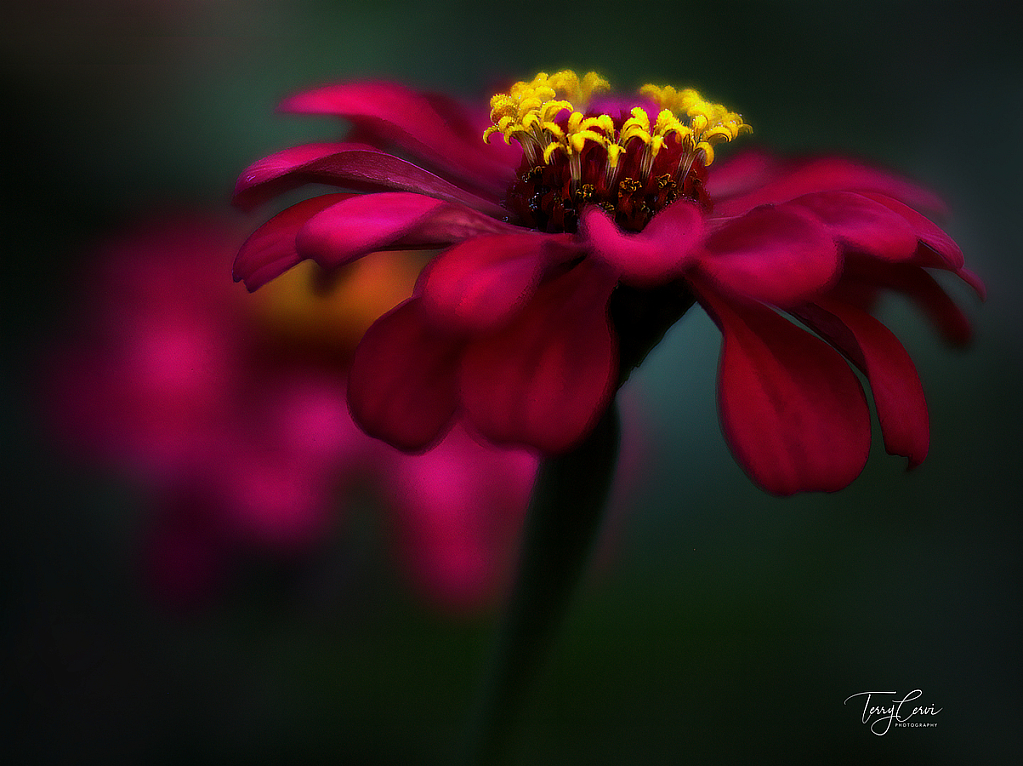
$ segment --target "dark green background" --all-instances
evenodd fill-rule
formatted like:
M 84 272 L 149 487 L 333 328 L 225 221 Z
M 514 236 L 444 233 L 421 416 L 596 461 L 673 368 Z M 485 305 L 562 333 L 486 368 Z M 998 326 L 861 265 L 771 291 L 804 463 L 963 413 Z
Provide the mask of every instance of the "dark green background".
M 926 387 L 932 420 L 931 455 L 912 475 L 878 447 L 862 477 L 841 494 L 778 500 L 756 491 L 729 456 L 717 426 L 713 395 L 718 338 L 709 320 L 694 313 L 675 328 L 628 387 L 650 440 L 647 479 L 628 506 L 616 555 L 580 596 L 526 716 L 518 764 L 1007 763 L 1020 751 L 1020 574 L 1021 279 L 1020 239 L 1023 101 L 1018 24 L 1002 5 L 981 3 L 467 3 L 185 1 L 65 3 L 49 0 L 20 7 L 3 37 L 4 111 L 4 466 L 10 473 L 2 517 L 4 723 L 14 763 L 446 763 L 455 748 L 487 641 L 489 617 L 452 621 L 416 603 L 388 567 L 382 529 L 367 512 L 333 552 L 293 569 L 253 569 L 221 602 L 183 619 L 156 609 L 134 579 L 134 543 L 144 505 L 128 487 L 65 464 L 48 446 L 28 405 L 36 350 L 59 327 L 89 244 L 137 215 L 171 203 L 225 207 L 237 171 L 270 150 L 331 135 L 329 122 L 274 115 L 281 97 L 314 84 L 369 75 L 485 99 L 494 83 L 566 66 L 599 71 L 625 90 L 649 81 L 695 86 L 743 113 L 763 144 L 789 151 L 838 149 L 887 164 L 940 190 L 955 211 L 947 225 L 991 290 L 983 307 L 961 285 L 948 283 L 975 322 L 977 341 L 966 353 L 945 349 L 918 315 L 894 300 L 884 314 L 914 356 Z M 907 729 L 873 737 L 843 699 L 861 690 L 919 688 L 941 711 L 936 729 Z

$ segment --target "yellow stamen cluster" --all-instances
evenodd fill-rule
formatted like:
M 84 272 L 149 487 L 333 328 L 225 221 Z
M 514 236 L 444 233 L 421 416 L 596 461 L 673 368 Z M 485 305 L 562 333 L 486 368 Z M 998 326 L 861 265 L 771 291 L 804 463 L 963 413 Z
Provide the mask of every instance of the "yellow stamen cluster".
M 491 118 L 494 124 L 484 132 L 484 141 L 499 131 L 509 145 L 513 137 L 520 143 L 531 165 L 549 164 L 556 153 L 561 152 L 567 157 L 574 181 L 579 179 L 580 155 L 588 142 L 602 146 L 607 154 L 607 173 L 610 181 L 616 174 L 620 157 L 637 138 L 642 144 L 641 174 L 648 175 L 655 158 L 672 136 L 683 148 L 679 170 L 684 174 L 697 155 L 702 154 L 704 166 L 714 162 L 714 144 L 732 140 L 749 127 L 738 114 L 727 110 L 724 106 L 706 101 L 694 90 L 646 85 L 639 92 L 662 107 L 652 124 L 646 110 L 637 106 L 631 110 L 631 115 L 618 129 L 612 116 L 605 114 L 588 117 L 573 104 L 584 110 L 591 94 L 609 87 L 608 82 L 592 71 L 580 79 L 574 72 L 567 70 L 551 75 L 540 73 L 530 82 L 518 82 L 505 94 L 497 94 L 491 100 Z M 555 119 L 564 111 L 570 112 L 566 121 Z
M 743 121 L 741 115 L 730 111 L 722 105 L 706 101 L 694 89 L 685 89 L 678 91 L 671 86 L 660 87 L 648 84 L 640 88 L 640 93 L 657 103 L 662 109 L 674 114 L 687 116 L 690 121 L 687 132 L 679 135 L 684 143 L 692 147 L 692 151 L 702 151 L 705 157 L 704 164 L 709 165 L 713 162 L 714 154 L 713 144 L 734 140 L 742 131 L 751 131 L 751 127 Z
M 595 123 L 584 119 L 582 114 L 575 112 L 572 102 L 586 103 L 594 92 L 609 89 L 609 83 L 592 71 L 580 79 L 573 71 L 565 70 L 551 75 L 541 72 L 530 82 L 516 82 L 506 94 L 497 94 L 491 98 L 491 118 L 494 124 L 483 133 L 485 142 L 495 132 L 501 132 L 509 145 L 512 138 L 518 140 L 531 163 L 536 165 L 541 155 L 545 163 L 550 161 L 549 145 L 558 144 L 568 147 L 577 146 L 580 152 L 588 130 L 596 138 L 602 137 L 590 129 Z M 562 110 L 573 112 L 567 133 L 553 120 Z

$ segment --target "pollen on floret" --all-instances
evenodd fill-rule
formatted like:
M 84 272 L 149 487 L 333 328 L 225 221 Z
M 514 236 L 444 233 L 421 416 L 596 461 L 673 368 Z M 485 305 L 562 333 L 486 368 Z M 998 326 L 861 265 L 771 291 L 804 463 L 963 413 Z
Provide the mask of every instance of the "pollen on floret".
M 639 231 L 656 211 L 679 198 L 688 198 L 710 206 L 702 187 L 705 168 L 714 162 L 716 145 L 731 141 L 750 128 L 738 113 L 703 98 L 696 90 L 648 84 L 641 88 L 638 95 L 660 107 L 654 115 L 638 105 L 621 114 L 604 114 L 587 110 L 592 94 L 609 89 L 609 82 L 592 71 L 580 78 L 574 71 L 564 70 L 551 75 L 541 72 L 530 81 L 517 82 L 505 93 L 496 94 L 491 100 L 491 125 L 484 133 L 485 142 L 495 133 L 501 133 L 506 143 L 517 141 L 525 154 L 518 181 L 509 192 L 507 207 L 527 225 L 546 231 L 573 231 L 581 204 L 597 204 L 612 212 L 621 227 Z

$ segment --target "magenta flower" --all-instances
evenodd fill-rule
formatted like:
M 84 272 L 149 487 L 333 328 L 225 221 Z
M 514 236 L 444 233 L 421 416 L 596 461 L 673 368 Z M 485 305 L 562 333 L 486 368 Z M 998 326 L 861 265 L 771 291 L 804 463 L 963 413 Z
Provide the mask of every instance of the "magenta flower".
M 418 590 L 439 606 L 456 609 L 476 608 L 491 602 L 509 578 L 510 560 L 536 472 L 537 457 L 526 450 L 485 447 L 455 430 L 428 457 L 409 456 L 366 436 L 352 422 L 346 404 L 345 379 L 352 349 L 371 322 L 410 294 L 421 262 L 404 254 L 382 253 L 340 273 L 332 285 L 316 284 L 316 270 L 297 269 L 253 300 L 224 277 L 238 241 L 234 227 L 186 215 L 150 222 L 103 246 L 85 280 L 85 307 L 74 316 L 77 332 L 50 355 L 43 407 L 78 462 L 89 459 L 128 475 L 156 506 L 143 561 L 160 594 L 171 601 L 190 603 L 208 593 L 236 558 L 294 558 L 328 544 L 342 524 L 351 490 L 372 491 L 393 520 L 400 564 Z
M 954 241 L 919 211 L 941 209 L 934 195 L 890 173 L 836 157 L 789 161 L 751 151 L 717 162 L 714 148 L 749 129 L 740 116 L 692 91 L 646 85 L 633 100 L 594 96 L 608 84 L 592 72 L 581 79 L 568 71 L 521 82 L 491 100 L 489 122 L 446 98 L 383 83 L 330 85 L 287 100 L 284 111 L 339 116 L 352 122 L 355 141 L 298 146 L 257 161 L 239 178 L 235 202 L 248 208 L 305 183 L 324 183 L 359 192 L 316 196 L 279 213 L 251 236 L 237 257 L 234 274 L 253 291 L 306 258 L 331 271 L 382 248 L 445 248 L 426 268 L 412 297 L 372 325 L 355 353 L 348 394 L 353 417 L 366 432 L 407 451 L 427 450 L 460 419 L 484 439 L 561 454 L 585 439 L 630 371 L 675 320 L 697 301 L 723 332 L 718 392 L 723 433 L 739 463 L 760 487 L 777 494 L 844 488 L 862 471 L 869 450 L 871 417 L 855 368 L 869 381 L 887 450 L 919 465 L 929 449 L 928 417 L 922 388 L 910 357 L 893 334 L 870 313 L 873 296 L 885 288 L 907 294 L 922 306 L 950 341 L 966 341 L 967 320 L 927 270 L 948 270 L 982 292 Z M 498 132 L 505 142 L 485 143 Z

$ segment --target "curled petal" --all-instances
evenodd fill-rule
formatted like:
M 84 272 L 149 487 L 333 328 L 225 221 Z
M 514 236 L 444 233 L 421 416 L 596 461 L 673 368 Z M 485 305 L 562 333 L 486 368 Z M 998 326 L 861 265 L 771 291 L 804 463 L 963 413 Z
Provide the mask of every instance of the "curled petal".
M 571 245 L 571 235 L 550 235 L 534 233 L 518 233 L 475 237 L 447 250 L 433 261 L 422 282 L 422 294 L 425 309 L 442 324 L 449 324 L 466 329 L 485 330 L 496 327 L 525 306 L 532 298 L 539 284 L 552 265 L 563 263 L 578 253 L 578 248 Z
M 983 302 L 987 297 L 986 286 L 979 276 L 971 270 L 964 267 L 956 271 L 956 275 L 972 288 Z
M 375 251 L 386 249 L 408 249 L 444 246 L 483 234 L 519 230 L 462 204 L 444 201 L 420 194 L 393 192 L 361 195 L 345 199 L 311 217 L 297 234 L 297 250 L 304 257 L 311 258 L 325 268 L 336 268 Z
M 849 258 L 842 282 L 895 290 L 909 297 L 931 321 L 946 340 L 955 345 L 966 345 L 972 337 L 972 331 L 968 320 L 965 315 L 933 277 L 921 267 L 908 264 L 886 264 L 859 258 Z
M 867 196 L 851 192 L 832 191 L 811 193 L 797 198 L 785 206 L 796 206 L 809 210 L 824 222 L 832 236 L 843 244 L 846 249 L 869 254 L 887 261 L 897 262 L 911 259 L 917 250 L 917 234 L 906 218 L 884 204 Z
M 503 192 L 512 179 L 513 167 L 503 153 L 489 153 L 479 134 L 471 137 L 465 127 L 471 121 L 467 113 L 453 123 L 456 129 L 452 131 L 452 117 L 457 107 L 451 99 L 426 96 L 396 84 L 380 83 L 351 83 L 332 85 L 296 95 L 282 103 L 281 110 L 286 112 L 333 115 L 346 118 L 360 128 L 366 129 L 427 160 L 445 174 L 471 183 L 478 188 L 496 194 Z
M 955 271 L 961 269 L 965 263 L 963 253 L 953 239 L 938 226 L 915 210 L 896 200 L 880 194 L 868 193 L 864 195 L 893 211 L 907 221 L 920 243 L 927 249 L 921 254 L 919 265 L 943 268 Z
M 911 358 L 897 338 L 879 321 L 862 310 L 834 301 L 823 301 L 817 305 L 810 305 L 795 312 L 800 319 L 844 354 L 867 376 L 872 392 L 887 452 L 908 457 L 910 469 L 923 462 L 929 447 L 929 420 L 923 389 Z
M 386 314 L 370 327 L 354 354 L 348 388 L 349 404 L 353 418 L 366 433 L 407 451 L 418 451 L 430 447 L 449 427 L 457 406 L 458 396 L 455 373 L 462 342 L 456 337 L 439 333 L 423 319 L 418 299 L 412 298 Z
M 764 306 L 736 306 L 700 287 L 697 297 L 724 334 L 718 382 L 719 410 L 724 434 L 738 462 L 758 485 L 777 495 L 789 495 L 802 491 L 837 491 L 852 482 L 860 473 L 868 456 L 870 440 L 869 412 L 862 388 L 847 362 L 831 347 Z
M 697 277 L 712 283 L 717 291 L 724 291 L 748 299 L 783 306 L 804 302 L 835 283 L 841 264 L 838 248 L 824 224 L 814 216 L 797 208 L 765 205 L 727 222 L 707 239 L 696 267 Z
M 680 201 L 670 205 L 654 216 L 646 227 L 639 233 L 624 233 L 605 211 L 595 205 L 586 209 L 581 219 L 580 232 L 587 240 L 595 255 L 606 263 L 619 274 L 622 281 L 635 286 L 650 286 L 668 281 L 681 275 L 695 257 L 695 250 L 704 237 L 705 229 L 701 212 L 695 204 Z
M 334 143 L 304 145 L 284 150 L 259 160 L 244 171 L 236 184 L 234 203 L 243 209 L 250 209 L 282 193 L 309 183 L 322 183 L 365 192 L 403 190 L 427 195 L 446 201 L 460 203 L 500 218 L 507 212 L 492 199 L 481 197 L 411 163 L 367 145 L 359 144 Z
M 495 442 L 531 446 L 547 453 L 563 453 L 579 442 L 595 424 L 609 403 L 618 373 L 616 344 L 607 316 L 607 302 L 616 280 L 603 265 L 584 261 L 571 270 L 542 285 L 527 306 L 497 332 L 481 336 L 467 346 L 461 373 L 462 401 L 469 421 L 482 435 Z
M 912 206 L 942 212 L 946 207 L 939 198 L 931 192 L 895 174 L 839 157 L 822 157 L 814 160 L 790 162 L 786 165 L 773 167 L 759 175 L 758 180 L 766 182 L 752 189 L 733 182 L 730 190 L 737 193 L 735 197 L 716 197 L 715 214 L 725 216 L 739 215 L 759 205 L 770 203 L 781 203 L 812 192 L 831 191 L 850 191 L 879 193 L 902 201 Z M 712 194 L 717 193 L 713 173 L 708 180 L 708 191 Z
M 296 236 L 309 219 L 328 207 L 353 196 L 349 194 L 330 194 L 308 199 L 289 208 L 269 220 L 253 233 L 243 245 L 236 258 L 233 272 L 235 281 L 243 281 L 250 292 L 255 290 L 284 273 L 303 259 L 296 248 Z

